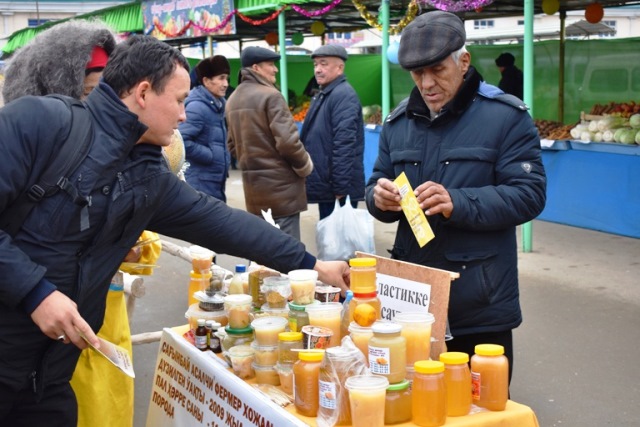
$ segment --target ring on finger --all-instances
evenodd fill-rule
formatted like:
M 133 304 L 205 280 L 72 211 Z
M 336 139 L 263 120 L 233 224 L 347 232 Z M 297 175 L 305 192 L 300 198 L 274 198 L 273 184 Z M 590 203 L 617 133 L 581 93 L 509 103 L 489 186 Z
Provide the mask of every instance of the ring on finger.
M 58 341 L 63 342 L 66 340 L 66 336 L 67 335 L 63 334 L 57 337 L 57 339 Z

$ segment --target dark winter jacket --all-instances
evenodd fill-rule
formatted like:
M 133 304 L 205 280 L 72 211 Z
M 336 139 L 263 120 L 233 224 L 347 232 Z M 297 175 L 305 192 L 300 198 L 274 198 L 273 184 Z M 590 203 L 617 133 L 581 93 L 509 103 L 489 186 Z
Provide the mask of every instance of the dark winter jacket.
M 361 104 L 355 91 L 346 81 L 346 77 L 342 75 L 322 89 L 313 99 L 302 127 L 301 138 L 314 163 L 314 170 L 306 181 L 307 196 L 309 203 L 334 202 L 337 196 L 349 195 L 352 201 L 364 200 L 364 165 L 363 161 L 364 145 L 364 128 Z
M 15 390 L 33 388 L 39 393 L 46 384 L 66 382 L 70 379 L 80 352 L 74 345 L 66 345 L 46 337 L 33 322 L 27 308 L 32 305 L 33 295 L 44 289 L 55 287 L 76 302 L 80 313 L 96 332 L 101 326 L 110 281 L 125 256 L 143 230 L 147 229 L 210 248 L 215 251 L 250 259 L 284 272 L 297 268 L 311 268 L 316 262 L 299 241 L 279 231 L 262 220 L 195 190 L 179 179 L 164 165 L 160 146 L 136 143 L 146 129 L 105 84 L 101 83 L 89 96 L 86 103 L 93 121 L 94 139 L 89 155 L 72 175 L 70 181 L 83 199 L 90 201 L 85 211 L 62 191 L 38 204 L 27 218 L 18 234 L 13 239 L 0 229 L 0 384 Z M 57 150 L 57 145 L 69 129 L 70 112 L 59 99 L 24 97 L 5 106 L 0 112 L 0 211 L 10 204 L 27 184 L 32 185 Z
M 225 184 L 230 164 L 230 155 L 226 145 L 227 133 L 224 115 L 226 99 L 214 97 L 203 85 L 193 88 L 185 102 L 187 120 L 179 125 L 179 130 L 184 140 L 186 153 L 186 160 L 190 165 L 186 171 L 185 176 L 188 183 L 196 189 L 226 202 L 225 189 Z
M 273 218 L 290 216 L 307 210 L 307 200 L 304 187 L 305 177 L 311 173 L 313 164 L 301 141 L 292 115 L 281 93 L 269 82 L 248 68 L 243 68 L 241 72 L 242 80 L 229 99 L 226 108 L 226 115 L 229 128 L 228 145 L 230 151 L 237 159 L 242 173 L 246 210 L 261 217 L 261 210 L 272 209 Z
M 417 88 L 386 119 L 381 133 L 378 158 L 367 187 L 367 207 L 374 217 L 386 223 L 400 221 L 391 257 L 401 260 L 460 273 L 460 278 L 451 283 L 449 321 L 453 336 L 475 333 L 504 331 L 517 327 L 521 322 L 518 284 L 516 226 L 534 219 L 544 208 L 546 197 L 546 178 L 541 158 L 539 136 L 525 105 L 518 99 L 480 81 L 475 69 L 471 68 L 460 91 L 439 116 L 431 121 L 429 111 Z M 442 184 L 448 191 L 454 204 L 450 219 L 437 215 L 427 217 L 436 237 L 420 249 L 403 212 L 378 211 L 373 201 L 373 189 L 378 179 L 383 177 L 393 180 L 402 172 L 406 174 L 413 188 L 429 180 Z
M 513 95 L 518 98 L 522 100 L 523 98 L 523 74 L 521 70 L 514 65 L 505 67 L 501 74 L 502 76 L 498 86 L 505 93 Z

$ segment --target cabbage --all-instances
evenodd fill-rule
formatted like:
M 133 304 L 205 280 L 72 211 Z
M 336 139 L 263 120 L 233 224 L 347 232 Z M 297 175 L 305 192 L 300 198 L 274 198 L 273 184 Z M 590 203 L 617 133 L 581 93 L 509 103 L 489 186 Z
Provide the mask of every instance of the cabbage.
M 640 114 L 633 114 L 629 119 L 629 124 L 632 128 L 636 129 L 640 128 Z
M 597 130 L 603 131 L 608 129 L 612 129 L 626 126 L 627 124 L 626 119 L 619 117 L 611 116 L 607 116 L 597 122 Z
M 635 144 L 635 141 L 636 131 L 632 129 L 625 129 L 621 134 L 620 141 L 621 143 L 626 144 Z
M 627 128 L 622 127 L 624 128 L 619 128 L 614 130 L 614 141 L 620 143 L 621 141 L 621 137 L 623 132 L 627 130 Z

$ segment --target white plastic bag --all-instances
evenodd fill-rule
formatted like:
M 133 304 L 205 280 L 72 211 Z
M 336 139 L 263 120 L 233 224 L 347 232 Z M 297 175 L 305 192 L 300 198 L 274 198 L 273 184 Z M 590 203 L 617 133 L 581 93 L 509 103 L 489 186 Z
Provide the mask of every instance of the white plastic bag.
M 329 216 L 319 221 L 316 227 L 316 242 L 318 253 L 318 258 L 322 260 L 348 260 L 355 256 L 355 250 L 375 254 L 373 218 L 366 210 L 353 208 L 348 195 L 344 206 L 340 206 L 339 200 L 336 199 L 334 210 Z

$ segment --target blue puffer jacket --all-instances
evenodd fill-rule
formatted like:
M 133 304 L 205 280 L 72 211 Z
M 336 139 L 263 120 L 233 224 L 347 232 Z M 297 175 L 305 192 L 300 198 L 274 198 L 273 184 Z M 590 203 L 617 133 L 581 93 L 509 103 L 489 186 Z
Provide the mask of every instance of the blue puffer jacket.
M 146 129 L 105 84 L 101 83 L 89 96 L 86 103 L 92 117 L 94 138 L 89 155 L 69 178 L 81 197 L 91 199 L 85 212 L 63 191 L 40 202 L 29 215 L 14 239 L 0 229 L 0 384 L 14 390 L 34 389 L 38 394 L 46 384 L 67 382 L 71 377 L 80 351 L 73 345 L 65 345 L 43 335 L 25 309 L 25 303 L 39 289 L 54 287 L 75 301 L 80 313 L 96 332 L 101 326 L 110 281 L 125 256 L 143 230 L 150 230 L 209 248 L 215 251 L 253 260 L 283 272 L 299 268 L 312 268 L 316 261 L 298 240 L 283 233 L 252 214 L 228 207 L 225 203 L 195 190 L 172 174 L 164 163 L 159 145 L 135 144 Z M 10 204 L 25 187 L 33 185 L 69 128 L 70 112 L 59 99 L 26 97 L 11 102 L 0 110 L 0 211 Z
M 319 92 L 312 101 L 301 130 L 301 139 L 314 164 L 314 169 L 306 180 L 308 203 L 334 202 L 337 195 L 344 196 L 349 195 L 352 201 L 364 200 L 364 166 L 363 162 L 364 144 L 364 128 L 361 104 L 355 91 L 347 82 L 345 76 L 339 76 Z
M 198 190 L 222 200 L 226 202 L 225 189 L 225 184 L 230 164 L 230 155 L 226 145 L 227 130 L 224 118 L 224 113 L 226 100 L 222 98 L 216 98 L 203 86 L 197 86 L 190 93 L 185 102 L 187 121 L 180 124 L 179 129 L 184 140 L 186 153 L 186 160 L 190 165 L 185 174 L 185 178 L 190 185 Z
M 517 327 L 522 321 L 519 301 L 516 234 L 516 226 L 535 218 L 544 208 L 546 197 L 546 179 L 541 157 L 539 135 L 522 101 L 480 81 L 478 74 L 472 68 L 465 77 L 465 82 L 456 96 L 439 116 L 431 120 L 430 113 L 417 88 L 386 119 L 380 137 L 379 154 L 367 186 L 367 206 L 370 213 L 382 222 L 399 222 L 391 257 L 401 260 L 460 273 L 460 277 L 451 284 L 449 319 L 452 335 L 505 331 Z M 436 237 L 420 249 L 403 212 L 378 211 L 373 200 L 373 190 L 379 178 L 395 179 L 403 171 L 414 189 L 428 180 L 440 183 L 447 189 L 454 204 L 450 219 L 437 215 L 427 217 Z

